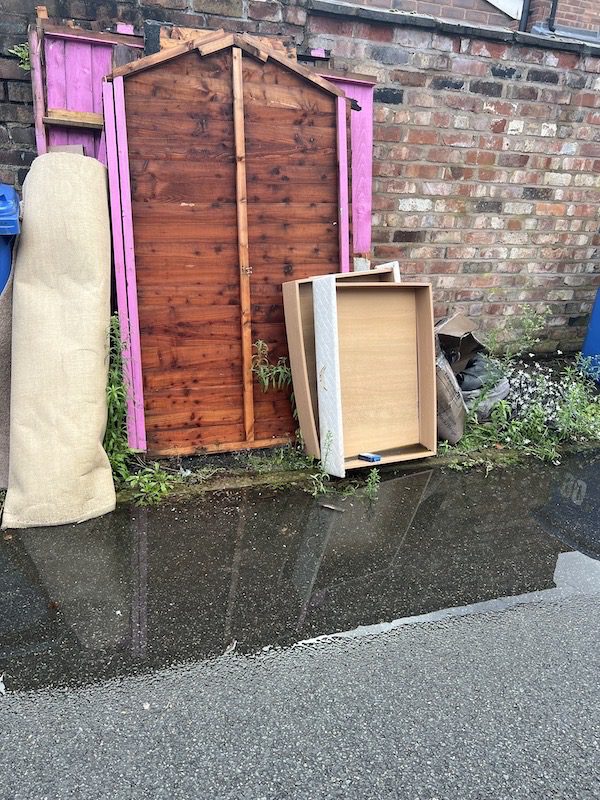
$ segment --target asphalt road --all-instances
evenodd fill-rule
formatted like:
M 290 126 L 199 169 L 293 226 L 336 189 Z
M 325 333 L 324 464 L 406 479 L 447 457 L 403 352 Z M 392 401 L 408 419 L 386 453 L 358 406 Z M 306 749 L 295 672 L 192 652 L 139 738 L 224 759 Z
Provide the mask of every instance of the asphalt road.
M 600 595 L 577 594 L 556 599 L 550 596 L 496 613 L 473 614 L 406 626 L 375 635 L 322 640 L 282 650 L 267 650 L 254 657 L 231 654 L 203 663 L 102 682 L 87 687 L 9 693 L 0 700 L 0 797 L 7 800 L 82 798 L 207 798 L 241 800 L 406 798 L 410 800 L 536 800 L 600 798 Z

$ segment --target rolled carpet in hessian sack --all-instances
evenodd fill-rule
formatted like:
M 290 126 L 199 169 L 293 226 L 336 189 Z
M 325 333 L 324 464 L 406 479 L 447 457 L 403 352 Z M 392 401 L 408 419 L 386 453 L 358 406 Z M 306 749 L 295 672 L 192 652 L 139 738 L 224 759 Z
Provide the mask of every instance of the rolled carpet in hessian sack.
M 0 295 L 0 488 L 6 488 L 8 483 L 9 443 L 10 395 L 11 334 L 12 322 L 12 287 L 14 270 L 12 270 L 6 283 Z
M 110 311 L 110 231 L 105 168 L 95 159 L 68 153 L 49 153 L 36 158 L 24 182 L 22 231 L 14 266 L 9 477 L 2 524 L 3 529 L 79 522 L 107 513 L 115 508 L 115 493 L 109 462 L 102 445 L 107 415 L 106 388 L 108 364 L 108 335 Z

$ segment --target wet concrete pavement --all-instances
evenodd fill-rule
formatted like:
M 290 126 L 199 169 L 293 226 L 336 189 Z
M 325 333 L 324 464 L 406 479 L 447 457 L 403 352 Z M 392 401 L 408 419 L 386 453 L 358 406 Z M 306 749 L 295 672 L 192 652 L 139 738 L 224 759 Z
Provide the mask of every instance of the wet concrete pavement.
M 600 713 L 597 689 L 600 672 L 600 455 L 577 456 L 558 469 L 533 465 L 507 472 L 455 474 L 429 470 L 387 477 L 374 504 L 361 497 L 314 499 L 296 490 L 238 491 L 151 510 L 123 508 L 111 516 L 75 527 L 15 532 L 0 543 L 0 670 L 5 670 L 6 695 L 0 698 L 1 754 L 0 797 L 413 798 L 599 798 Z

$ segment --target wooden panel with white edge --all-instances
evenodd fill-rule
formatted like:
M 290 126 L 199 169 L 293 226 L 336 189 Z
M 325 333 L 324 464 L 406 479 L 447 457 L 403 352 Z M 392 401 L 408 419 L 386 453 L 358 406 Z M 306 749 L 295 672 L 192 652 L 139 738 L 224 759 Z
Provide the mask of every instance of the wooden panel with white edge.
M 287 341 L 298 421 L 306 453 L 315 458 L 320 458 L 317 391 L 316 380 L 315 347 L 313 304 L 313 283 L 315 277 L 283 283 L 283 295 Z M 367 271 L 338 273 L 335 277 L 337 281 L 384 282 L 393 282 L 400 283 L 401 277 L 397 260 Z
M 329 473 L 344 478 L 346 470 L 369 465 L 358 456 L 366 452 L 380 455 L 380 464 L 391 463 L 434 455 L 436 451 L 436 406 L 432 295 L 431 285 L 419 283 L 394 284 L 390 283 L 371 284 L 354 281 L 336 282 L 324 277 L 313 284 L 317 386 L 320 427 L 321 460 Z

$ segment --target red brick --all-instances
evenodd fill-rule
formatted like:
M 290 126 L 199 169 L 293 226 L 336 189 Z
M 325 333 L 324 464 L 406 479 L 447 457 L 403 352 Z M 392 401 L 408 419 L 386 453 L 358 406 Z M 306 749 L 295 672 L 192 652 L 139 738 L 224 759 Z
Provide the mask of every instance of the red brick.
M 435 127 L 441 128 L 445 128 L 449 126 L 451 121 L 451 117 L 449 113 L 443 112 L 434 112 L 432 118 L 432 122 Z
M 536 214 L 541 215 L 560 216 L 564 216 L 566 212 L 566 208 L 565 204 L 557 203 L 554 204 L 550 203 L 538 203 L 536 206 Z
M 30 82 L 30 74 L 20 68 L 17 60 L 13 58 L 0 58 L 0 79 L 16 80 Z
M 496 59 L 497 60 L 504 59 L 510 47 L 504 43 L 476 40 L 471 42 L 470 51 L 473 56 L 479 56 Z
M 386 43 L 394 41 L 394 30 L 393 26 L 382 24 L 375 24 L 355 23 L 353 27 L 353 36 L 356 38 Z
M 283 9 L 284 19 L 289 24 L 301 26 L 305 25 L 307 17 L 307 13 L 304 9 L 297 7 L 286 7 Z
M 281 18 L 281 5 L 275 0 L 251 0 L 248 4 L 248 15 L 250 19 L 267 20 L 271 22 L 278 22 Z
M 492 165 L 496 163 L 496 153 L 477 150 L 471 150 L 466 157 L 466 163 L 486 166 Z
M 422 87 L 426 84 L 427 76 L 424 72 L 397 70 L 390 71 L 390 77 L 391 81 L 400 83 L 404 88 L 405 86 L 412 87 Z
M 409 143 L 420 144 L 426 144 L 433 145 L 438 143 L 438 134 L 434 131 L 430 131 L 417 129 L 409 130 L 407 140 Z
M 385 127 L 382 125 L 375 125 L 374 130 L 374 141 L 400 142 L 402 139 L 402 134 L 403 132 L 401 127 Z
M 194 10 L 200 13 L 213 14 L 217 14 L 224 17 L 243 17 L 243 4 L 242 0 L 193 0 L 193 4 Z M 176 6 L 179 8 L 186 8 L 188 4 L 187 2 L 182 6 Z
M 459 133 L 442 132 L 442 143 L 451 147 L 473 147 L 475 143 L 475 135 L 469 132 Z
M 484 62 L 474 60 L 470 58 L 462 57 L 453 57 L 451 64 L 451 71 L 458 74 L 481 77 L 489 75 L 489 65 Z

